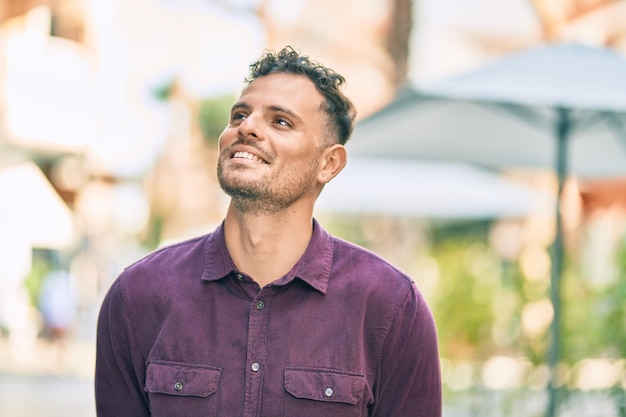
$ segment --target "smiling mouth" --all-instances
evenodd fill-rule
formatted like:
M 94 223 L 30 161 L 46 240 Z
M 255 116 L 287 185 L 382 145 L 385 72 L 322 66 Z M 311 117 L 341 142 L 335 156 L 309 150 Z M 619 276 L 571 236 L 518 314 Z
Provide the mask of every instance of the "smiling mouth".
M 250 160 L 252 161 L 265 163 L 266 162 L 256 156 L 248 152 L 238 151 L 240 152 L 236 152 L 232 155 L 232 159 L 243 159 Z

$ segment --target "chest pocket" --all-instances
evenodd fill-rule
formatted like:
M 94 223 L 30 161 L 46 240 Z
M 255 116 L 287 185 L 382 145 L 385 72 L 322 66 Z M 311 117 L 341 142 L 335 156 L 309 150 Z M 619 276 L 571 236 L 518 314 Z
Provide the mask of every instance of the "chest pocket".
M 145 390 L 149 394 L 151 415 L 157 417 L 184 417 L 217 416 L 218 387 L 221 375 L 221 368 L 197 364 L 189 364 L 166 361 L 155 361 L 148 364 L 146 375 Z
M 285 389 L 289 395 L 286 396 L 285 409 L 285 416 L 292 417 L 296 415 L 300 417 L 310 416 L 315 417 L 337 416 L 350 417 L 366 415 L 367 407 L 363 400 L 366 392 L 366 378 L 362 375 L 345 371 L 321 368 L 285 368 Z

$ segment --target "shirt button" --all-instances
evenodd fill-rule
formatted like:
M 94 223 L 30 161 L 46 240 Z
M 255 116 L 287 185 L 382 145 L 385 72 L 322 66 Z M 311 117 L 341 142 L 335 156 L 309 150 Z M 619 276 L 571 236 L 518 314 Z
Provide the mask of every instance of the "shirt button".
M 177 381 L 174 385 L 174 389 L 177 391 L 181 391 L 183 388 L 183 383 L 181 381 Z
M 238 273 L 236 275 L 236 279 L 240 281 L 244 280 L 243 279 L 243 275 Z
M 263 309 L 265 305 L 263 301 L 258 301 L 256 304 L 256 308 L 259 310 L 262 310 Z
M 255 372 L 259 371 L 260 367 L 259 363 L 255 362 L 251 364 L 251 369 L 254 373 Z
M 324 395 L 327 397 L 331 397 L 334 393 L 334 391 L 332 387 L 327 387 L 324 392 Z

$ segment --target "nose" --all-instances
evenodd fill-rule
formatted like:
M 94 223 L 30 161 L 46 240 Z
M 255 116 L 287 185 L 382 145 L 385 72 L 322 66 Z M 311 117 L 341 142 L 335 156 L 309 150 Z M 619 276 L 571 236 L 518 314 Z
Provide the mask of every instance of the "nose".
M 249 114 L 239 125 L 238 129 L 238 133 L 240 137 L 254 139 L 260 139 L 260 120 L 259 122 L 258 117 L 253 114 Z

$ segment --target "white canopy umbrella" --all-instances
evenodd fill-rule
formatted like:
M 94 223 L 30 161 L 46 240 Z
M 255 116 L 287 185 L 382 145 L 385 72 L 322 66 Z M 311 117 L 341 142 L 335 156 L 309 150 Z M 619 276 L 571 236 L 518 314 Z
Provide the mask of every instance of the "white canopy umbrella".
M 316 204 L 316 212 L 327 213 L 389 215 L 443 219 L 480 219 L 525 217 L 531 213 L 551 212 L 554 202 L 552 197 L 531 187 L 500 175 L 465 163 L 401 160 L 357 156 L 349 158 L 346 168 L 325 187 Z
M 499 60 L 481 69 L 416 90 L 406 90 L 391 105 L 359 124 L 348 146 L 355 155 L 464 161 L 495 168 L 528 167 L 554 167 L 559 179 L 557 210 L 557 230 L 552 252 L 551 297 L 554 313 L 548 362 L 552 370 L 559 359 L 560 282 L 564 252 L 559 201 L 565 179 L 570 172 L 585 177 L 626 176 L 626 59 L 615 51 L 574 44 L 555 44 L 530 49 Z M 555 388 L 552 382 L 549 386 L 548 416 L 556 412 Z
M 494 168 L 510 167 L 555 167 L 558 153 L 557 144 L 558 129 L 565 129 L 569 148 L 567 155 L 568 171 L 586 177 L 618 176 L 626 174 L 626 58 L 613 51 L 576 45 L 556 45 L 536 48 L 502 59 L 485 68 L 429 86 L 403 91 L 392 104 L 355 126 L 354 138 L 347 144 L 353 154 L 389 157 L 463 161 Z

